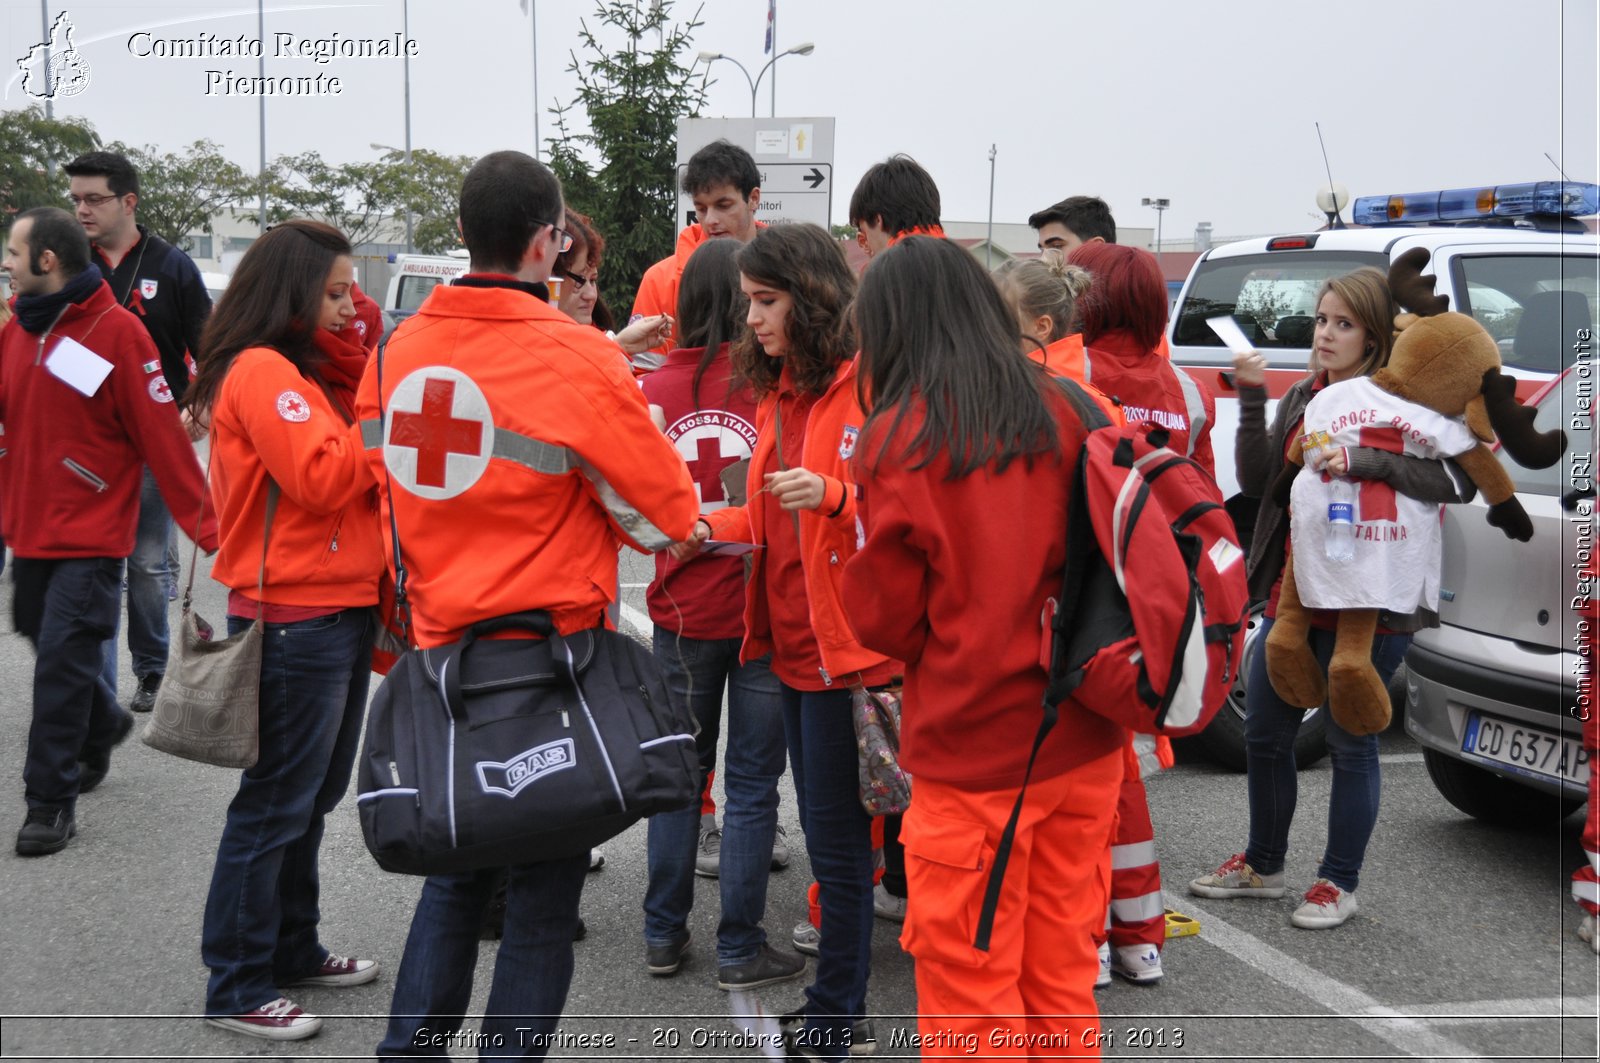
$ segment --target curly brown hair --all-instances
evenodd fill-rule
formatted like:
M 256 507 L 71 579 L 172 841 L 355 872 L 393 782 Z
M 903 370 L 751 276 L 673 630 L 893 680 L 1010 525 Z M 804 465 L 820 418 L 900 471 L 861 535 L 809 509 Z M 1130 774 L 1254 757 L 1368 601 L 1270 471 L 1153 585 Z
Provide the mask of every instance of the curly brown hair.
M 785 326 L 788 354 L 783 358 L 769 357 L 747 327 L 731 348 L 731 362 L 737 376 L 751 385 L 759 399 L 776 389 L 786 361 L 796 388 L 803 394 L 821 395 L 830 387 L 839 364 L 854 355 L 856 344 L 851 309 L 856 284 L 839 243 L 825 229 L 810 223 L 787 223 L 765 227 L 737 253 L 736 263 L 741 275 L 790 295 L 793 303 Z

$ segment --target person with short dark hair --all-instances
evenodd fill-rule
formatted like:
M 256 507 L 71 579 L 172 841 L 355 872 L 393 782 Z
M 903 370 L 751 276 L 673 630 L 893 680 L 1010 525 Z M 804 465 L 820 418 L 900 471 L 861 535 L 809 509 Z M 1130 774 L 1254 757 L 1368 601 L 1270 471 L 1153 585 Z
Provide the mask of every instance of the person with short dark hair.
M 652 423 L 646 401 L 611 340 L 552 307 L 545 281 L 570 240 L 559 181 L 545 166 L 519 151 L 498 151 L 477 160 L 462 184 L 458 217 L 471 261 L 468 273 L 431 291 L 417 313 L 401 324 L 362 381 L 357 407 L 369 462 L 399 530 L 415 638 L 420 647 L 447 646 L 478 621 L 542 608 L 564 636 L 601 626 L 616 587 L 618 549 L 626 544 L 649 553 L 689 536 L 699 507 L 683 459 Z M 579 900 L 589 863 L 587 852 L 556 860 L 428 877 L 423 885 L 396 978 L 389 1023 L 377 1055 L 383 1060 L 440 1056 L 439 1044 L 459 1031 L 469 1010 L 484 912 L 501 875 L 508 881 L 504 926 L 485 1016 L 475 1035 L 543 1059 L 572 981 Z M 466 435 L 407 428 L 440 405 Z
M 726 140 L 718 140 L 696 151 L 687 164 L 680 187 L 692 198 L 696 218 L 679 233 L 674 254 L 655 263 L 643 275 L 634 301 L 630 324 L 642 318 L 676 313 L 679 279 L 691 255 L 707 239 L 728 238 L 747 244 L 762 225 L 756 219 L 761 197 L 761 173 L 750 153 Z M 651 350 L 663 359 L 668 352 L 670 342 L 664 341 Z
M 849 223 L 857 228 L 857 241 L 870 258 L 900 239 L 910 235 L 944 236 L 940 221 L 940 194 L 932 178 L 924 168 L 908 155 L 898 154 L 869 168 L 858 183 L 849 203 Z
M 95 258 L 118 303 L 136 314 L 158 349 L 160 367 L 175 399 L 182 401 L 190 378 L 189 358 L 198 357 L 201 332 L 211 308 L 211 299 L 197 267 L 189 256 L 136 222 L 141 183 L 137 170 L 124 155 L 94 150 L 65 164 L 73 207 L 93 246 Z M 151 710 L 165 670 L 169 645 L 168 614 L 169 589 L 175 581 L 173 515 L 169 512 L 151 474 L 147 470 L 142 490 L 137 539 L 127 563 L 128 644 L 137 685 L 128 707 L 139 714 Z M 116 691 L 118 650 L 114 633 L 107 646 L 106 679 Z M 191 534 L 197 513 L 176 514 Z
M 0 418 L 5 424 L 6 448 L 0 452 L 0 530 L 14 554 L 14 625 L 35 647 L 33 714 L 23 771 L 28 813 L 15 844 L 20 855 L 44 855 L 62 850 L 76 832 L 76 800 L 105 779 L 113 747 L 125 739 L 134 723 L 102 676 L 103 643 L 115 631 L 123 560 L 134 547 L 141 469 L 149 463 L 164 498 L 187 513 L 202 514 L 204 480 L 150 337 L 134 315 L 119 306 L 110 286 L 91 265 L 88 237 L 71 215 L 57 208 L 34 208 L 16 216 L 8 234 L 3 265 L 16 291 L 13 317 L 0 331 Z M 202 547 L 216 549 L 216 521 L 208 506 L 198 532 Z
M 1027 223 L 1039 233 L 1039 250 L 1055 249 L 1068 253 L 1080 246 L 1096 242 L 1113 244 L 1117 242 L 1116 224 L 1109 207 L 1102 198 L 1080 195 L 1067 198 L 1030 216 Z

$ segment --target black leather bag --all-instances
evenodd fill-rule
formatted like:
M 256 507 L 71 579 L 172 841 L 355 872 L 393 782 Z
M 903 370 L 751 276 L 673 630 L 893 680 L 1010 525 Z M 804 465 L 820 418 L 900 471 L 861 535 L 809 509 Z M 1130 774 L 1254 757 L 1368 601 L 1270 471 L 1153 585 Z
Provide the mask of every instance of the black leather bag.
M 618 632 L 596 627 L 562 638 L 546 612 L 535 611 L 482 621 L 451 646 L 405 652 L 387 676 L 372 701 L 359 771 L 358 811 L 366 844 L 383 869 L 408 874 L 435 874 L 530 863 L 576 855 L 615 836 L 646 815 L 686 807 L 698 800 L 695 725 L 686 708 L 674 706 L 655 660 L 646 648 Z M 482 634 L 527 630 L 547 637 L 481 640 Z

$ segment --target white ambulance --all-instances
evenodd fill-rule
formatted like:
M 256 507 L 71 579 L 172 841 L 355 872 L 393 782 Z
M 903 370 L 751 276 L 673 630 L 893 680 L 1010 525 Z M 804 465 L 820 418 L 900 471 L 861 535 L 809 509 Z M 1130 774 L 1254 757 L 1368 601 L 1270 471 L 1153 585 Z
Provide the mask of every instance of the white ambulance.
M 1216 395 L 1217 415 L 1212 434 L 1218 482 L 1244 542 L 1252 533 L 1258 500 L 1240 496 L 1234 460 L 1239 405 L 1232 384 L 1232 355 L 1205 320 L 1230 315 L 1269 361 L 1268 390 L 1273 402 L 1305 374 L 1310 358 L 1316 293 L 1325 280 L 1367 265 L 1387 272 L 1393 259 L 1415 246 L 1428 249 L 1437 292 L 1450 298 L 1450 309 L 1471 314 L 1498 340 L 1506 370 L 1519 379 L 1518 394 L 1525 401 L 1572 362 L 1568 338 L 1574 328 L 1593 325 L 1599 293 L 1600 239 L 1576 219 L 1600 214 L 1600 185 L 1560 181 L 1357 198 L 1352 212 L 1358 228 L 1332 229 L 1248 240 L 1215 247 L 1198 258 L 1173 309 L 1167 335 L 1173 361 Z M 1219 761 L 1243 769 L 1243 680 L 1200 741 Z M 1313 709 L 1302 728 L 1295 750 L 1302 767 L 1325 753 L 1323 713 Z M 1245 657 L 1258 651 L 1252 624 Z
M 398 254 L 393 258 L 394 270 L 391 275 L 383 307 L 398 320 L 414 314 L 432 289 L 440 283 L 447 282 L 465 273 L 469 264 L 468 251 L 458 248 L 443 255 Z

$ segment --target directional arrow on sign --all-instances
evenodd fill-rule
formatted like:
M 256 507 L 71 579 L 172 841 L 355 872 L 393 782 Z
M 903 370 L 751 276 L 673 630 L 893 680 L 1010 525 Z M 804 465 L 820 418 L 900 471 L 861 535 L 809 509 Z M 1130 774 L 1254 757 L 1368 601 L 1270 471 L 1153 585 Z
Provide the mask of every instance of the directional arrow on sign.
M 817 167 L 813 166 L 808 174 L 804 175 L 802 179 L 810 188 L 814 190 L 820 187 L 821 183 L 825 180 L 825 176 Z

